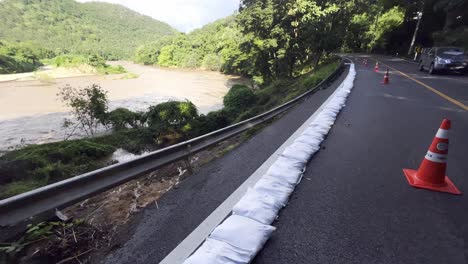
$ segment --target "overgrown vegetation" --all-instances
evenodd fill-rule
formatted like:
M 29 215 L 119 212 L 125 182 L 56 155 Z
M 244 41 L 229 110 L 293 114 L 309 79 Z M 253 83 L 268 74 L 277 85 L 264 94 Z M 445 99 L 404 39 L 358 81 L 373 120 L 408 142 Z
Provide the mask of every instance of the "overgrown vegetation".
M 40 145 L 33 145 L 9 152 L 0 158 L 0 198 L 4 198 L 99 168 L 111 164 L 110 156 L 116 149 L 121 148 L 133 153 L 139 153 L 167 146 L 214 131 L 268 110 L 309 89 L 325 78 L 337 67 L 338 59 L 334 58 L 325 61 L 315 70 L 294 79 L 274 82 L 261 89 L 253 89 L 245 86 L 237 85 L 232 87 L 224 99 L 225 107 L 218 111 L 211 112 L 206 115 L 200 115 L 194 105 L 188 101 L 171 101 L 153 106 L 146 112 L 134 112 L 128 109 L 120 108 L 109 111 L 107 95 L 98 84 L 82 89 L 67 87 L 63 88 L 60 97 L 66 104 L 72 108 L 73 120 L 65 120 L 65 126 L 71 128 L 69 137 L 78 132 L 89 136 L 87 138 Z M 96 137 L 98 130 L 108 127 L 112 133 Z

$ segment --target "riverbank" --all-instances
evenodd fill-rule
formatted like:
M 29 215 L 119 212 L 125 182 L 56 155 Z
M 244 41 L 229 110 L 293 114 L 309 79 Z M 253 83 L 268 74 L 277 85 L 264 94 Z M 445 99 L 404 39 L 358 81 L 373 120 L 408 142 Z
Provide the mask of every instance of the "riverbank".
M 4 152 L 24 145 L 41 144 L 59 141 L 65 139 L 65 132 L 62 127 L 63 119 L 69 117 L 69 109 L 57 97 L 60 88 L 69 85 L 73 87 L 86 87 L 95 83 L 100 84 L 107 93 L 110 101 L 109 106 L 111 110 L 120 107 L 128 108 L 133 111 L 146 111 L 150 106 L 171 100 L 188 100 L 194 103 L 200 113 L 204 114 L 221 109 L 223 105 L 223 98 L 233 84 L 248 83 L 248 80 L 235 76 L 230 76 L 215 72 L 180 70 L 157 68 L 149 66 L 144 66 L 125 61 L 108 62 L 112 66 L 121 65 L 129 72 L 137 74 L 137 78 L 129 79 L 121 79 L 127 74 L 109 75 L 91 75 L 56 79 L 52 82 L 46 82 L 38 80 L 0 83 L 0 152 Z
M 0 181 L 0 198 L 4 198 L 111 164 L 118 161 L 109 157 L 120 149 L 136 154 L 146 151 L 150 151 L 205 134 L 261 113 L 285 102 L 306 91 L 327 77 L 338 65 L 337 59 L 325 63 L 313 71 L 298 78 L 287 80 L 280 80 L 260 90 L 253 90 L 245 86 L 240 85 L 234 86 L 224 98 L 224 108 L 204 114 L 200 114 L 195 110 L 190 112 L 190 117 L 181 110 L 187 108 L 182 104 L 160 104 L 161 108 L 150 108 L 149 112 L 143 113 L 144 121 L 137 120 L 141 124 L 139 128 L 127 128 L 102 136 L 37 145 L 33 144 L 10 152 L 0 158 L 0 174 L 5 175 Z M 7 126 L 3 133 L 10 131 L 8 135 L 12 137 L 21 132 L 19 128 L 13 129 Z M 45 141 L 54 139 L 54 133 L 64 133 L 62 129 L 45 134 Z M 169 111 L 173 117 L 158 116 L 161 111 Z M 34 124 L 35 117 L 28 122 L 21 122 L 27 126 Z M 21 139 L 20 144 L 28 145 L 25 141 Z M 174 109 L 179 109 L 180 113 L 173 113 Z M 151 71 L 159 69 L 147 68 Z
M 56 67 L 49 65 L 39 67 L 35 72 L 18 73 L 12 74 L 0 74 L 0 82 L 15 82 L 35 81 L 52 82 L 56 79 L 61 79 L 66 78 L 88 76 L 97 75 L 90 66 L 84 66 L 72 68 L 60 67 Z

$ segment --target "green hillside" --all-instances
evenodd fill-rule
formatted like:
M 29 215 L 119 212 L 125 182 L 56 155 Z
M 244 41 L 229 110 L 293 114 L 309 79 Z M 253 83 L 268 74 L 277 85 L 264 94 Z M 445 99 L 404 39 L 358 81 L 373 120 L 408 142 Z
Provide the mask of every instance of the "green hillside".
M 11 42 L 20 41 L 31 41 L 43 47 L 47 47 L 59 53 L 100 54 L 108 58 L 130 58 L 137 47 L 146 43 L 155 41 L 164 36 L 174 34 L 178 32 L 167 24 L 140 14 L 122 6 L 113 4 L 93 2 L 85 3 L 79 3 L 72 0 L 2 0 L 0 4 L 0 15 L 2 22 L 0 26 L 0 39 Z
M 181 33 L 175 36 L 163 38 L 155 42 L 142 46 L 137 50 L 135 58 L 136 62 L 167 67 L 201 68 L 209 70 L 220 70 L 226 72 L 237 72 L 234 68 L 239 66 L 233 61 L 242 54 L 238 47 L 240 42 L 243 38 L 237 25 L 235 20 L 235 16 L 229 16 L 209 24 L 188 34 Z

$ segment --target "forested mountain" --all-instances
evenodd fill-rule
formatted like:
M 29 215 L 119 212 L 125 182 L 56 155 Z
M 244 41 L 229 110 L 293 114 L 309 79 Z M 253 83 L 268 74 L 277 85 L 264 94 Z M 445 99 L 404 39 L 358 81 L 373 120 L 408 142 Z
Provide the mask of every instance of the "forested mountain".
M 227 72 L 233 72 L 234 63 L 229 63 L 233 57 L 240 55 L 238 48 L 238 44 L 242 37 L 235 20 L 235 16 L 230 16 L 209 24 L 188 34 L 181 33 L 175 36 L 163 38 L 158 41 L 143 46 L 138 49 L 136 55 L 136 61 L 141 63 L 158 65 L 166 67 L 201 68 L 211 70 L 221 70 Z
M 158 40 L 163 36 L 175 34 L 177 31 L 173 29 L 169 25 L 138 13 L 119 5 L 98 2 L 80 3 L 70 0 L 2 0 L 0 4 L 0 39 L 11 42 L 20 41 L 29 41 L 41 46 L 51 49 L 58 54 L 63 53 L 99 54 L 109 59 L 116 58 L 127 58 L 134 55 L 135 49 L 142 44 Z

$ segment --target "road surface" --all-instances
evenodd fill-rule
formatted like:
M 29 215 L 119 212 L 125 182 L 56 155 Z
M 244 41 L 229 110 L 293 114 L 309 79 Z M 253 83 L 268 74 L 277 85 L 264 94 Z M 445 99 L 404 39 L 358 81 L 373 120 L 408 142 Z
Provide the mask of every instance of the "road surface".
M 329 135 L 323 143 L 324 148 L 309 162 L 304 178 L 292 196 L 289 205 L 281 211 L 279 219 L 272 224 L 278 229 L 252 263 L 258 264 L 308 263 L 466 263 L 468 254 L 468 202 L 466 196 L 456 196 L 412 188 L 408 185 L 401 169 L 418 167 L 442 119 L 452 119 L 448 169 L 448 175 L 462 192 L 468 192 L 468 108 L 468 78 L 457 76 L 432 76 L 418 72 L 416 64 L 393 58 L 379 57 L 379 61 L 391 67 L 390 85 L 382 85 L 383 72 L 375 73 L 372 68 L 357 64 L 355 87 Z M 103 263 L 158 263 L 168 254 L 248 177 L 305 121 L 334 90 L 341 78 L 331 87 L 314 95 L 235 150 L 206 166 L 183 182 L 178 189 L 169 192 L 159 202 L 159 208 L 148 208 L 140 215 L 128 237 L 128 241 L 109 255 Z
M 323 145 L 327 148 L 319 152 L 308 165 L 304 179 L 291 198 L 289 205 L 281 211 L 279 219 L 274 225 L 278 228 L 263 250 L 255 259 L 254 264 L 274 263 L 466 263 L 468 254 L 468 195 L 458 196 L 411 188 L 403 174 L 402 168 L 417 168 L 425 154 L 443 118 L 452 119 L 451 141 L 448 164 L 448 175 L 462 192 L 468 193 L 468 112 L 413 80 L 394 72 L 390 72 L 390 85 L 382 85 L 383 73 L 374 73 L 371 66 L 367 68 L 357 64 L 357 76 L 354 89 L 349 98 L 348 102 Z M 466 105 L 468 101 L 468 78 L 457 76 L 432 76 L 417 71 L 417 65 L 392 58 L 379 58 L 382 62 Z

